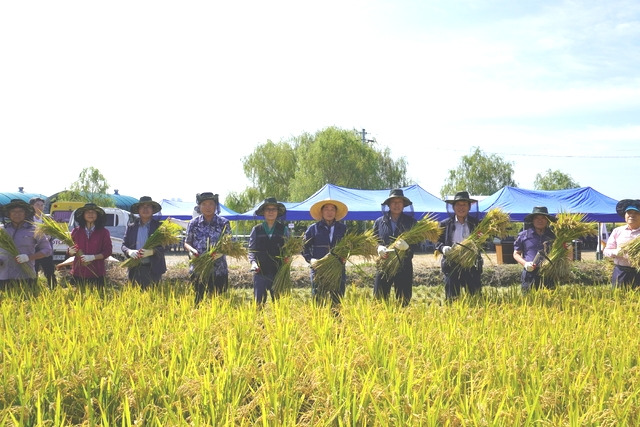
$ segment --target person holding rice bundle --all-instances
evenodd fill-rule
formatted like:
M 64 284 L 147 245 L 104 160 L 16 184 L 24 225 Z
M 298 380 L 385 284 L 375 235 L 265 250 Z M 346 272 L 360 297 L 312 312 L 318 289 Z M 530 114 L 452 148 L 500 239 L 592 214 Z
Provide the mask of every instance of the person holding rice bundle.
M 310 207 L 310 213 L 312 217 L 316 222 L 309 226 L 305 232 L 304 237 L 304 245 L 302 254 L 305 259 L 310 265 L 310 276 L 312 288 L 312 296 L 317 299 L 325 295 L 321 295 L 320 288 L 315 278 L 316 272 L 315 270 L 317 261 L 327 255 L 346 234 L 346 225 L 340 221 L 347 215 L 348 209 L 345 204 L 337 200 L 329 199 L 316 202 Z M 337 290 L 331 292 L 331 298 L 334 304 L 339 304 L 345 293 L 346 287 L 346 267 L 343 266 L 343 270 L 340 281 L 339 286 L 326 285 L 326 287 Z
M 208 277 L 200 277 L 195 273 L 193 263 L 190 267 L 191 279 L 193 283 L 195 292 L 195 306 L 203 299 L 205 291 L 209 294 L 221 294 L 228 290 L 228 267 L 225 255 L 214 252 L 209 253 L 209 249 L 214 246 L 222 238 L 223 234 L 232 234 L 228 220 L 219 216 L 220 210 L 218 195 L 210 192 L 196 194 L 196 200 L 200 215 L 190 221 L 187 230 L 184 246 L 190 257 L 209 256 L 216 260 Z
M 265 221 L 253 227 L 250 234 L 248 257 L 253 275 L 254 298 L 257 305 L 266 304 L 268 292 L 273 301 L 275 297 L 272 286 L 276 275 L 283 262 L 280 256 L 282 248 L 288 235 L 288 229 L 282 221 L 286 213 L 286 207 L 272 197 L 264 200 L 255 212 L 255 216 L 263 216 Z
M 82 207 L 78 208 L 74 214 L 75 221 L 78 225 L 71 231 L 71 237 L 75 245 L 68 248 L 68 254 L 74 257 L 71 273 L 73 284 L 85 283 L 97 286 L 102 289 L 106 283 L 106 268 L 105 261 L 112 255 L 112 245 L 110 233 L 105 227 L 106 221 L 106 215 L 103 209 L 93 203 L 87 203 Z
M 549 226 L 551 222 L 556 222 L 556 218 L 548 213 L 548 208 L 543 206 L 533 207 L 532 213 L 527 215 L 524 219 L 525 224 L 525 228 L 517 237 L 514 244 L 514 250 L 513 254 L 514 260 L 524 267 L 521 276 L 521 288 L 524 295 L 532 288 L 537 289 L 543 286 L 551 289 L 555 287 L 554 283 L 544 282 L 539 269 L 541 262 L 546 258 L 552 243 L 555 238 L 555 235 Z
M 35 237 L 35 227 L 32 222 L 35 213 L 34 208 L 21 199 L 14 199 L 4 206 L 4 213 L 9 219 L 1 233 L 0 248 L 0 289 L 11 283 L 22 282 L 34 288 L 37 281 L 35 270 L 35 261 L 53 255 L 52 247 L 46 236 Z
M 142 289 L 146 289 L 151 285 L 159 282 L 162 276 L 167 270 L 165 256 L 165 251 L 163 246 L 156 246 L 152 248 L 144 248 L 145 244 L 150 236 L 159 228 L 161 224 L 159 220 L 153 218 L 153 215 L 161 211 L 161 205 L 148 196 L 142 196 L 137 203 L 131 204 L 130 213 L 139 215 L 133 222 L 127 225 L 122 246 L 122 251 L 128 258 L 137 259 L 140 261 L 138 265 L 128 268 L 128 278 L 133 283 L 138 283 Z
M 612 230 L 603 253 L 605 257 L 613 258 L 614 266 L 612 277 L 612 283 L 613 287 L 629 286 L 633 288 L 640 288 L 640 273 L 639 269 L 634 267 L 629 257 L 629 253 L 625 253 L 625 246 L 629 246 L 631 242 L 640 242 L 637 240 L 640 235 L 640 200 L 636 199 L 623 199 L 616 204 L 616 213 L 625 220 L 626 224 Z
M 57 284 L 57 279 L 55 273 L 55 264 L 53 260 L 53 254 L 43 258 L 35 260 L 35 270 L 36 276 L 41 268 L 47 280 L 50 289 L 54 289 Z M 34 208 L 35 214 L 33 218 L 34 224 L 39 224 L 43 222 L 42 218 L 44 214 L 45 201 L 41 198 L 36 196 L 30 199 L 29 204 Z M 49 236 L 48 239 L 51 244 L 53 239 Z
M 396 298 L 401 301 L 403 306 L 407 306 L 412 298 L 413 274 L 413 253 L 419 245 L 412 247 L 404 241 L 398 238 L 399 235 L 415 226 L 417 221 L 413 216 L 413 203 L 409 198 L 405 197 L 402 189 L 392 189 L 387 199 L 381 205 L 383 215 L 374 221 L 373 234 L 378 238 L 378 255 L 382 258 L 393 256 L 398 256 L 396 251 L 401 250 L 405 252 L 397 271 L 391 278 L 382 271 L 377 271 L 374 281 L 374 298 L 388 300 L 392 284 L 395 288 Z M 394 249 L 390 250 L 388 246 L 394 243 Z
M 435 249 L 442 254 L 441 267 L 444 278 L 446 299 L 451 301 L 460 295 L 462 287 L 466 287 L 469 294 L 473 295 L 481 293 L 481 276 L 483 268 L 483 261 L 480 253 L 477 254 L 475 264 L 469 268 L 463 268 L 447 259 L 447 255 L 454 245 L 458 245 L 468 237 L 478 225 L 478 219 L 469 215 L 473 205 L 477 208 L 477 200 L 470 198 L 468 191 L 461 191 L 456 193 L 453 199 L 445 200 L 447 209 L 452 215 L 440 223 L 443 230 Z

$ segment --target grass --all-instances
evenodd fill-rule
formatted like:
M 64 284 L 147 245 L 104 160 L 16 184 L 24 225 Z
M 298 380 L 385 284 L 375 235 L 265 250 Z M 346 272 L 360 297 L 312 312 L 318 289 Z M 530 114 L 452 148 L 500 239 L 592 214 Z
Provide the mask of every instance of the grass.
M 484 288 L 482 297 L 445 303 L 442 287 L 416 287 L 411 305 L 404 309 L 394 303 L 382 303 L 372 300 L 371 289 L 349 286 L 338 317 L 327 307 L 315 307 L 308 289 L 294 289 L 292 294 L 259 310 L 252 303 L 252 291 L 235 289 L 222 298 L 205 300 L 194 310 L 192 290 L 185 282 L 171 282 L 146 293 L 129 286 L 100 293 L 90 289 L 59 288 L 50 292 L 43 286 L 36 295 L 9 290 L 0 295 L 0 425 L 132 425 L 464 425 L 637 425 L 640 421 L 640 370 L 638 366 L 640 295 L 636 292 L 613 290 L 607 286 L 564 285 L 554 292 L 542 291 L 522 296 L 517 288 Z

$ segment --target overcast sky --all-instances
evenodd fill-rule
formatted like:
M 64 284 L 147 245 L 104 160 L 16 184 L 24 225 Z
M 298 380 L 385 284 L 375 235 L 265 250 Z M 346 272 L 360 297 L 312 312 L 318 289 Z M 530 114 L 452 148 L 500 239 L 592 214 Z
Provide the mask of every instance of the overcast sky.
M 120 194 L 192 201 L 196 192 L 213 191 L 224 197 L 230 191 L 242 191 L 249 183 L 242 170 L 242 159 L 267 140 L 277 141 L 334 125 L 348 129 L 366 129 L 381 149 L 389 147 L 394 158 L 406 157 L 410 179 L 438 197 L 447 175 L 474 146 L 514 163 L 517 186 L 532 189 L 536 173 L 558 168 L 580 183 L 614 198 L 640 198 L 640 1 L 557 1 L 429 0 L 180 2 L 131 0 L 102 2 L 3 1 L 0 5 L 0 90 L 1 192 L 24 190 L 49 195 L 69 187 L 84 167 L 97 167 Z

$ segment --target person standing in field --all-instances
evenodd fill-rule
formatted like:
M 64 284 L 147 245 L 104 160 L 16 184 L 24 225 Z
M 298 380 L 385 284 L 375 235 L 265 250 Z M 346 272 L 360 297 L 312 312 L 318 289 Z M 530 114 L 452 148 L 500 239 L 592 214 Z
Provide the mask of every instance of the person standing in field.
M 184 247 L 190 257 L 200 256 L 206 252 L 219 241 L 223 234 L 231 234 L 229 220 L 219 216 L 220 210 L 218 195 L 210 192 L 196 194 L 196 200 L 200 215 L 190 221 L 188 225 Z M 195 294 L 195 305 L 197 306 L 204 297 L 205 289 L 208 294 L 222 294 L 228 290 L 228 266 L 225 255 L 219 254 L 212 254 L 216 257 L 214 266 L 209 277 L 203 280 L 194 274 L 193 265 L 190 266 L 191 280 L 194 286 Z
M 540 275 L 538 268 L 540 264 L 545 258 L 550 249 L 555 236 L 553 232 L 549 227 L 550 223 L 556 221 L 556 218 L 548 213 L 548 208 L 543 206 L 533 207 L 532 213 L 528 215 L 524 218 L 525 228 L 517 237 L 514 244 L 514 250 L 513 257 L 523 268 L 521 276 L 521 287 L 523 294 L 528 293 L 531 288 L 538 289 L 542 286 L 552 289 L 555 287 L 555 283 L 546 283 Z
M 374 298 L 388 300 L 392 285 L 394 286 L 396 299 L 400 301 L 403 306 L 407 306 L 412 298 L 413 276 L 413 255 L 418 246 L 410 247 L 405 241 L 396 241 L 399 235 L 415 226 L 417 222 L 413 215 L 413 203 L 409 198 L 405 197 L 402 189 L 393 189 L 386 200 L 381 205 L 383 215 L 375 220 L 373 228 L 373 233 L 378 240 L 378 255 L 383 258 L 397 255 L 393 252 L 389 251 L 387 247 L 394 242 L 397 249 L 405 251 L 405 255 L 402 259 L 402 263 L 396 274 L 392 277 L 388 277 L 381 271 L 377 272 L 374 281 Z
M 447 260 L 447 254 L 455 244 L 459 244 L 466 239 L 479 223 L 477 218 L 470 215 L 471 208 L 475 205 L 477 216 L 477 200 L 470 198 L 468 191 L 461 191 L 456 193 L 453 199 L 445 200 L 447 209 L 451 216 L 440 223 L 443 230 L 435 249 L 442 254 L 441 267 L 445 284 L 445 295 L 447 300 L 452 300 L 460 296 L 461 288 L 465 287 L 470 295 L 475 295 L 481 293 L 481 276 L 483 268 L 483 260 L 478 252 L 476 264 L 470 268 L 464 268 Z
M 344 203 L 337 200 L 330 199 L 326 199 L 313 204 L 310 209 L 310 214 L 316 222 L 310 225 L 305 232 L 304 237 L 304 245 L 302 255 L 310 266 L 310 277 L 312 288 L 312 296 L 317 299 L 324 296 L 319 294 L 318 282 L 315 279 L 315 270 L 316 262 L 328 254 L 345 235 L 347 229 L 345 224 L 340 221 L 348 214 L 348 208 Z M 334 304 L 339 304 L 345 293 L 346 287 L 346 267 L 343 267 L 343 273 L 341 277 L 341 281 L 335 292 L 331 292 L 331 299 Z
M 9 220 L 5 225 L 3 233 L 7 234 L 13 241 L 19 253 L 15 257 L 0 247 L 0 289 L 11 283 L 24 283 L 34 289 L 37 282 L 35 268 L 35 261 L 52 255 L 53 251 L 50 243 L 45 236 L 35 237 L 35 227 L 32 222 L 35 212 L 32 206 L 20 199 L 14 199 L 4 206 L 4 211 Z M 30 267 L 26 269 L 21 268 L 21 264 Z M 30 270 L 31 274 L 27 274 L 26 270 Z
M 261 305 L 267 302 L 267 292 L 273 300 L 275 298 L 272 287 L 274 279 L 278 270 L 284 262 L 280 257 L 282 248 L 288 235 L 288 229 L 282 221 L 286 214 L 286 207 L 272 197 L 264 200 L 255 212 L 255 215 L 264 217 L 264 221 L 252 228 L 249 239 L 249 248 L 248 257 L 253 275 L 254 298 L 257 305 Z
M 129 268 L 128 275 L 129 280 L 133 283 L 138 283 L 142 289 L 147 289 L 150 285 L 158 283 L 161 279 L 162 275 L 167 271 L 165 256 L 165 247 L 159 246 L 148 249 L 143 248 L 148 238 L 157 230 L 161 222 L 152 216 L 161 211 L 161 205 L 148 196 L 142 196 L 138 202 L 131 205 L 130 212 L 139 216 L 133 222 L 127 225 L 122 246 L 122 251 L 127 257 L 132 258 L 140 259 L 140 264 L 136 266 Z
M 636 199 L 623 199 L 616 204 L 616 213 L 625 220 L 625 225 L 615 228 L 610 235 L 602 255 L 613 258 L 614 268 L 612 275 L 612 283 L 613 287 L 629 286 L 633 288 L 640 288 L 640 273 L 637 268 L 632 267 L 627 257 L 619 255 L 620 246 L 640 236 L 640 200 Z
M 54 289 L 57 284 L 57 279 L 55 273 L 55 265 L 53 259 L 53 254 L 36 260 L 35 264 L 36 277 L 41 268 L 48 282 L 49 289 Z M 35 214 L 33 218 L 34 224 L 42 223 L 42 219 L 45 202 L 42 198 L 38 197 L 30 198 L 29 204 L 34 208 Z M 51 245 L 52 240 L 49 236 L 48 239 Z
M 104 288 L 106 281 L 106 261 L 112 254 L 112 244 L 109 230 L 105 228 L 106 214 L 102 208 L 93 203 L 87 203 L 82 207 L 78 208 L 74 214 L 75 221 L 78 225 L 72 230 L 71 235 L 74 245 L 68 249 L 68 254 L 74 257 L 71 272 L 73 284 L 83 284 L 95 285 L 100 289 Z

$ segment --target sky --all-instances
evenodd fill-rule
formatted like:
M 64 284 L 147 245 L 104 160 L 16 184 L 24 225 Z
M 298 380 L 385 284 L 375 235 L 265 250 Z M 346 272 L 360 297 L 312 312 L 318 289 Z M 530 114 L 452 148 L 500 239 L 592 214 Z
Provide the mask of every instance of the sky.
M 1 2 L 0 7 L 0 89 L 1 192 L 23 191 L 50 195 L 70 187 L 84 167 L 98 168 L 113 190 L 128 196 L 194 201 L 197 192 L 211 191 L 224 197 L 252 185 L 243 172 L 242 159 L 269 140 L 276 142 L 331 127 L 365 130 L 378 149 L 390 148 L 392 158 L 406 158 L 408 178 L 436 196 L 461 157 L 478 147 L 487 155 L 496 154 L 513 165 L 517 187 L 532 189 L 536 174 L 555 169 L 615 199 L 640 198 L 640 7 L 638 0 L 550 1 L 475 0 L 259 1 L 128 1 L 100 2 L 74 1 Z

